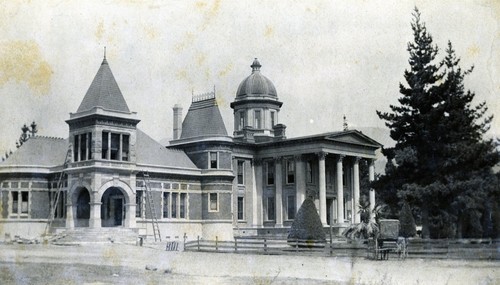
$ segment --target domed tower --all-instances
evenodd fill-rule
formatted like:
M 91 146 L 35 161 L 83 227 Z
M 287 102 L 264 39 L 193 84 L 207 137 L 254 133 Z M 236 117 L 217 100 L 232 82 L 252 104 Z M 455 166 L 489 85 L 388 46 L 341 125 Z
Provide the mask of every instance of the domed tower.
M 238 140 L 242 140 L 250 142 L 258 142 L 284 138 L 284 132 L 285 126 L 278 123 L 278 114 L 282 105 L 278 98 L 275 86 L 268 78 L 262 75 L 260 71 L 261 65 L 256 57 L 251 66 L 253 72 L 239 84 L 235 100 L 230 106 L 234 109 L 234 138 Z

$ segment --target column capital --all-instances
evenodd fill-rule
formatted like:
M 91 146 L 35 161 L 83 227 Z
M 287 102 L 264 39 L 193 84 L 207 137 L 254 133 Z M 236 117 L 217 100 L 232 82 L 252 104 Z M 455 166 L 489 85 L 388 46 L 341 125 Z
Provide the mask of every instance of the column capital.
M 340 162 L 341 163 L 345 157 L 345 155 L 338 155 L 337 158 L 337 162 Z
M 360 162 L 361 158 L 362 157 L 356 156 L 354 158 L 353 156 L 353 161 L 355 164 Z
M 316 154 L 320 160 L 325 160 L 325 159 L 328 154 L 328 153 L 322 151 L 317 153 Z
M 297 154 L 293 156 L 295 161 L 298 162 L 304 161 L 303 160 L 303 155 L 301 154 Z
M 376 159 L 374 158 L 370 159 L 367 159 L 369 166 L 374 166 Z
M 257 166 L 261 166 L 263 161 L 262 158 L 253 158 L 251 161 L 252 165 Z
M 281 163 L 283 159 L 283 156 L 274 156 L 273 159 L 275 162 L 276 163 Z

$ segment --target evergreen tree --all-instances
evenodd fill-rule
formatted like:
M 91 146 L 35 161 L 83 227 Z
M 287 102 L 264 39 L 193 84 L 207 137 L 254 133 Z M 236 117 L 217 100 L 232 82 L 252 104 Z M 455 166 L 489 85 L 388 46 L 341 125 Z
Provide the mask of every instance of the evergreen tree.
M 484 102 L 473 107 L 474 93 L 465 90 L 463 83 L 464 76 L 473 70 L 463 71 L 450 42 L 444 62 L 436 62 L 438 48 L 432 44 L 432 38 L 421 21 L 419 11 L 415 9 L 412 26 L 415 41 L 408 44 L 410 70 L 405 71 L 406 85 L 400 84 L 399 106 L 390 105 L 391 113 L 376 112 L 391 130 L 391 136 L 396 142 L 396 147 L 382 151 L 389 160 L 385 174 L 374 186 L 379 192 L 381 198 L 394 209 L 404 199 L 419 210 L 417 218 L 422 223 L 422 236 L 427 237 L 448 237 L 464 233 L 469 236 L 476 236 L 482 234 L 481 220 L 487 212 L 486 202 L 496 188 L 491 187 L 496 179 L 492 174 L 491 167 L 500 161 L 492 141 L 483 141 L 483 135 L 489 128 L 492 117 L 486 117 L 487 108 Z
M 400 83 L 399 89 L 402 96 L 398 99 L 399 105 L 391 105 L 391 113 L 377 111 L 378 116 L 385 121 L 390 130 L 390 136 L 396 143 L 395 147 L 382 150 L 389 160 L 387 176 L 383 178 L 374 186 L 389 199 L 385 202 L 393 208 L 401 208 L 393 203 L 399 200 L 398 193 L 403 187 L 414 186 L 419 189 L 406 189 L 414 195 L 405 198 L 411 203 L 421 206 L 423 231 L 428 233 L 427 205 L 432 201 L 431 191 L 420 189 L 434 181 L 434 176 L 436 153 L 433 146 L 435 139 L 432 138 L 436 115 L 433 106 L 440 101 L 436 93 L 436 82 L 442 79 L 443 75 L 440 71 L 442 64 L 435 62 L 438 49 L 433 43 L 433 39 L 427 31 L 425 24 L 421 22 L 419 10 L 415 9 L 411 26 L 413 31 L 414 41 L 409 43 L 407 49 L 410 55 L 409 61 L 410 69 L 405 71 L 404 76 L 407 85 Z M 390 185 L 386 188 L 383 182 Z

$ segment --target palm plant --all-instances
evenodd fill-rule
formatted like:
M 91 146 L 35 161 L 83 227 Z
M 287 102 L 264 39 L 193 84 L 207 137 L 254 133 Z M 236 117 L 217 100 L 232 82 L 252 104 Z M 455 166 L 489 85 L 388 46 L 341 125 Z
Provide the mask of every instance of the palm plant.
M 371 219 L 370 203 L 366 197 L 362 196 L 359 201 L 359 210 L 360 218 L 361 222 L 357 224 L 353 224 L 341 234 L 350 239 L 367 239 L 371 237 L 377 237 L 380 231 L 378 224 Z M 378 206 L 375 212 L 380 212 L 383 206 Z

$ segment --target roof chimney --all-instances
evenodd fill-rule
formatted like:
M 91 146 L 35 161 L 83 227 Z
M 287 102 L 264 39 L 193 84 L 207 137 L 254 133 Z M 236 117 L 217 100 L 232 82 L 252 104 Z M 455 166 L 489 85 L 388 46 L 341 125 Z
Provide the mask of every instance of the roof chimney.
M 183 108 L 179 104 L 175 104 L 173 108 L 173 140 L 176 140 L 180 138 L 182 131 L 182 112 Z

